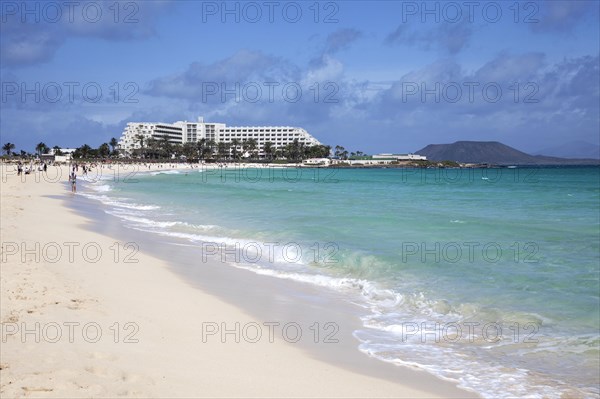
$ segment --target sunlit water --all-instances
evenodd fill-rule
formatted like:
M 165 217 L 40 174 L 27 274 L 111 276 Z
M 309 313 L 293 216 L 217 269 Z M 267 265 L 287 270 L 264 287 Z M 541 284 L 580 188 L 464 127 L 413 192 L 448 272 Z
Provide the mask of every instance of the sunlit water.
M 599 376 L 600 168 L 475 169 L 471 170 L 354 169 L 336 170 L 314 169 L 238 169 L 230 167 L 222 171 L 155 172 L 118 178 L 105 168 L 104 179 L 89 185 L 87 195 L 104 203 L 108 212 L 121 218 L 126 226 L 164 236 L 164 240 L 184 238 L 198 245 L 198 251 L 217 253 L 219 248 L 237 248 L 237 255 L 230 256 L 231 264 L 275 277 L 292 279 L 344 292 L 345 298 L 362 305 L 363 328 L 355 332 L 358 349 L 384 361 L 418 367 L 489 397 L 561 397 L 598 397 Z

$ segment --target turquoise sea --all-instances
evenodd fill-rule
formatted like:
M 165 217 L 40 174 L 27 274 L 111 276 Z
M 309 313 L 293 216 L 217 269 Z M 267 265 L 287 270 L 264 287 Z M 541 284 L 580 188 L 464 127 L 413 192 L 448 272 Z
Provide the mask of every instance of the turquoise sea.
M 242 169 L 231 166 L 220 170 L 158 171 L 116 175 L 104 168 L 102 179 L 87 185 L 86 196 L 103 202 L 107 212 L 120 218 L 125 226 L 169 239 L 184 239 L 198 246 L 198 252 L 228 250 L 231 265 L 274 277 L 290 279 L 341 292 L 347 300 L 360 304 L 362 328 L 354 332 L 357 349 L 384 361 L 420 368 L 487 397 L 598 397 L 600 393 L 600 167 L 488 169 Z

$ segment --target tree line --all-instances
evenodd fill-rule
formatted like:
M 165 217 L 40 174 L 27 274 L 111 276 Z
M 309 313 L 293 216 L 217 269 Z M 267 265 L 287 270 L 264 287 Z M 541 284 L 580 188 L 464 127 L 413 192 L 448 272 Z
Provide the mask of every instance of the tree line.
M 89 145 L 85 144 L 77 148 L 73 153 L 73 158 L 103 158 L 114 157 L 118 155 L 119 151 L 117 148 L 118 143 L 117 139 L 113 137 L 108 143 L 103 143 L 97 148 L 93 148 Z M 7 142 L 2 147 L 2 149 L 7 156 L 19 156 L 23 158 L 29 158 L 35 155 L 39 156 L 48 154 L 52 148 L 54 151 L 54 155 L 65 155 L 62 151 L 60 146 L 50 147 L 43 142 L 38 143 L 35 147 L 35 154 L 31 154 L 21 149 L 19 153 L 12 151 L 16 148 L 14 143 Z
M 298 162 L 310 158 L 322 158 L 329 157 L 332 147 L 325 145 L 307 145 L 297 139 L 282 148 L 276 148 L 275 143 L 265 142 L 261 153 L 256 139 L 242 140 L 234 139 L 229 142 L 221 142 L 217 143 L 213 140 L 201 139 L 196 142 L 189 142 L 182 144 L 175 144 L 170 142 L 168 136 L 157 138 L 148 138 L 142 135 L 137 135 L 136 140 L 139 148 L 134 149 L 129 157 L 149 160 L 172 159 L 185 159 L 189 161 L 207 160 L 214 161 L 239 161 L 243 158 L 252 161 L 275 161 L 279 160 L 291 162 Z M 99 158 L 103 159 L 120 156 L 117 139 L 113 137 L 109 142 L 101 144 L 97 149 L 85 144 L 77 148 L 71 155 L 76 159 L 90 159 Z M 41 141 L 36 145 L 35 150 L 38 156 L 48 154 L 51 148 Z M 7 142 L 2 148 L 6 155 L 20 155 L 13 152 L 15 145 Z M 64 155 L 59 146 L 54 146 L 54 155 Z M 32 157 L 33 155 L 21 150 L 20 157 Z
M 304 159 L 329 157 L 331 146 L 321 145 L 307 145 L 296 139 L 283 148 L 277 149 L 274 142 L 265 142 L 261 152 L 257 140 L 253 138 L 246 140 L 233 139 L 227 142 L 217 142 L 203 138 L 195 142 L 187 142 L 183 144 L 175 144 L 170 142 L 167 135 L 160 138 L 148 138 L 142 135 L 137 135 L 136 140 L 139 148 L 132 151 L 132 157 L 148 159 L 167 159 L 184 157 L 188 160 L 239 161 L 243 158 L 252 161 L 264 160 L 268 161 L 283 160 L 298 162 Z

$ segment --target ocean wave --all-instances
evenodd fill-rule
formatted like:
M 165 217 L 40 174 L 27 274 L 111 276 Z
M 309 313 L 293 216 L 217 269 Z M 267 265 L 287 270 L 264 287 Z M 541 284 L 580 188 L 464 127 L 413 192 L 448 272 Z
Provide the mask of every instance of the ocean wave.
M 164 171 L 159 171 L 149 172 L 148 174 L 153 176 L 160 175 L 174 175 L 178 174 L 185 173 L 185 171 L 175 170 L 166 170 Z
M 527 370 L 507 367 L 457 352 L 448 347 L 432 345 L 417 345 L 397 342 L 386 344 L 373 342 L 368 334 L 361 334 L 360 330 L 353 335 L 360 341 L 359 350 L 367 355 L 386 362 L 417 369 L 424 370 L 442 379 L 455 383 L 461 388 L 480 394 L 484 397 L 497 398 L 512 398 L 516 397 L 539 398 L 562 398 L 563 392 L 540 377 L 538 382 Z M 382 336 L 376 336 L 379 341 Z
M 121 208 L 144 211 L 149 210 L 155 210 L 160 209 L 160 206 L 154 205 L 145 205 L 131 202 L 127 202 L 128 198 L 111 197 L 101 194 L 102 195 L 97 195 L 90 193 L 82 192 L 81 195 L 91 199 L 99 201 L 106 205 L 114 207 Z M 107 190 L 101 191 L 98 192 L 107 192 L 111 190 Z
M 359 294 L 360 296 L 370 302 L 377 302 L 378 305 L 386 307 L 398 304 L 401 299 L 399 295 L 390 290 L 380 288 L 374 283 L 370 281 L 351 278 L 345 278 L 333 277 L 321 274 L 316 274 L 298 273 L 272 269 L 249 266 L 241 263 L 229 263 L 234 267 L 251 271 L 261 275 L 267 275 L 278 278 L 293 280 L 298 282 L 307 283 L 343 292 L 350 292 Z
M 203 225 L 191 224 L 186 222 L 176 221 L 159 221 L 150 219 L 143 217 L 132 215 L 131 213 L 115 212 L 108 211 L 107 213 L 111 214 L 125 220 L 143 225 L 144 226 L 160 228 L 165 228 L 177 226 L 182 226 L 187 227 L 198 230 L 211 230 L 216 228 L 219 226 L 213 225 Z M 192 235 L 185 235 L 184 238 L 198 238 Z M 164 233 L 169 234 L 169 231 Z M 133 209 L 139 209 L 138 207 Z
M 109 185 L 105 185 L 91 184 L 89 187 L 95 191 L 98 192 L 107 192 L 112 191 L 112 187 Z

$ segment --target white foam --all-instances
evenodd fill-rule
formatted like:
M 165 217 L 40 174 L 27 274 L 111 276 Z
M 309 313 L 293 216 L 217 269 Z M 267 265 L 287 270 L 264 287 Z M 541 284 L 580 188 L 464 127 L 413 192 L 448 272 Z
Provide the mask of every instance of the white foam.
M 478 393 L 484 397 L 497 398 L 512 398 L 516 397 L 539 398 L 554 398 L 558 399 L 562 397 L 562 392 L 541 378 L 539 382 L 532 378 L 527 370 L 516 368 L 511 368 L 485 361 L 480 358 L 474 358 L 468 355 L 458 353 L 448 346 L 439 346 L 432 344 L 413 344 L 406 342 L 398 342 L 386 344 L 376 343 L 363 336 L 363 332 L 359 330 L 353 334 L 361 343 L 358 348 L 364 353 L 380 360 L 398 365 L 424 370 L 442 379 L 455 383 L 461 388 Z
M 107 192 L 112 191 L 112 188 L 108 185 L 97 185 L 93 184 L 89 186 L 89 187 L 98 192 Z
M 153 210 L 160 209 L 160 206 L 154 205 L 145 205 L 129 202 L 126 201 L 129 199 L 123 198 L 113 197 L 109 197 L 103 194 L 98 195 L 85 192 L 80 193 L 85 197 L 102 202 L 103 204 L 115 207 L 122 208 L 138 210 Z M 105 189 L 95 190 L 101 193 L 111 191 L 110 186 L 109 189 Z
M 350 292 L 360 294 L 362 298 L 370 303 L 375 303 L 379 306 L 386 307 L 390 307 L 395 306 L 401 302 L 402 296 L 390 290 L 378 288 L 375 283 L 365 280 L 350 278 L 346 278 L 334 277 L 321 274 L 314 274 L 291 272 L 280 270 L 256 267 L 239 263 L 230 263 L 234 267 L 252 271 L 257 274 L 270 276 L 283 279 L 293 280 L 298 282 L 307 283 L 334 290 L 344 292 Z
M 181 174 L 182 172 L 178 170 L 165 170 L 163 171 L 158 171 L 150 172 L 149 174 L 153 176 L 158 175 L 166 175 L 177 174 Z

